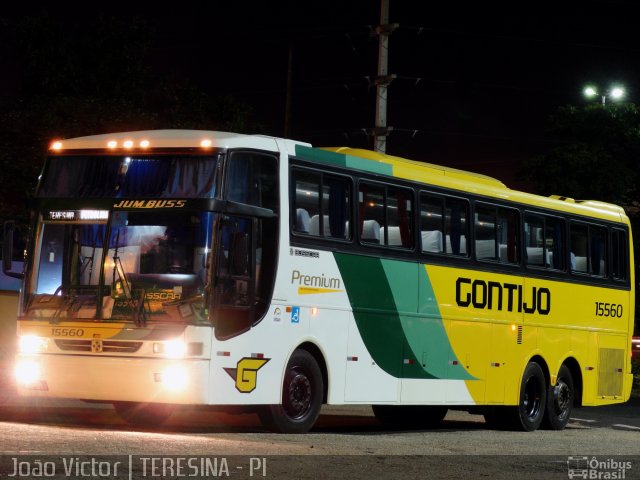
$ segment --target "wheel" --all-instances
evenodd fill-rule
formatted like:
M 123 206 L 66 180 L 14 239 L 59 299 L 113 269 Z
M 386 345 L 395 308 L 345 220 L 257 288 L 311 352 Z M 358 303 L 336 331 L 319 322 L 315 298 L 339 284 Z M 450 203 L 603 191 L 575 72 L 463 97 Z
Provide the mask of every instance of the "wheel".
M 558 373 L 555 387 L 550 385 L 547 395 L 546 409 L 543 424 L 545 428 L 556 430 L 561 430 L 565 428 L 570 418 L 575 396 L 574 384 L 570 370 L 566 365 L 562 365 Z
M 116 402 L 112 404 L 118 415 L 126 422 L 131 425 L 140 426 L 158 426 L 164 423 L 171 415 L 175 409 L 174 405 L 166 404 L 127 402 Z
M 372 405 L 372 409 L 374 414 L 378 420 L 385 424 L 405 427 L 418 428 L 433 428 L 438 426 L 442 421 L 446 415 L 448 410 L 446 407 L 436 406 L 406 405 L 402 406 L 390 405 Z
M 533 431 L 539 427 L 543 419 L 546 405 L 547 389 L 545 377 L 541 367 L 536 363 L 531 362 L 526 366 L 523 376 L 520 389 L 519 403 L 517 407 L 505 409 L 505 426 L 508 426 L 516 430 Z
M 282 404 L 265 406 L 259 410 L 258 414 L 263 424 L 271 431 L 282 433 L 304 433 L 311 429 L 317 419 L 322 405 L 323 395 L 323 382 L 322 373 L 314 357 L 308 352 L 304 350 L 296 350 L 292 355 L 287 365 L 282 388 Z

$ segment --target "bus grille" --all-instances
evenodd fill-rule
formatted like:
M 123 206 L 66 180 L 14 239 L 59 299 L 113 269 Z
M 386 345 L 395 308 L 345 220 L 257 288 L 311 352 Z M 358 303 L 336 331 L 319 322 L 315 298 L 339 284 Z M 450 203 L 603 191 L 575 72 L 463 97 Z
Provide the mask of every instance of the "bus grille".
M 101 343 L 101 349 L 98 351 L 92 349 L 92 343 L 95 341 L 82 339 L 55 339 L 56 346 L 62 351 L 79 352 L 110 353 L 136 353 L 141 347 L 143 342 L 139 341 L 125 341 L 103 340 Z
M 621 396 L 623 388 L 624 349 L 616 349 L 602 348 L 599 352 L 599 366 L 598 389 L 598 396 L 604 397 L 613 396 Z

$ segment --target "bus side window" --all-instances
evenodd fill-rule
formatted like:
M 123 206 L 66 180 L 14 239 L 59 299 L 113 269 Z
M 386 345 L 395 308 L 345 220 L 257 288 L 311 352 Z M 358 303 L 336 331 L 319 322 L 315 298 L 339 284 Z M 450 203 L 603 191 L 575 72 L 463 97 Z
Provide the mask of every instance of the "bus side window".
M 350 239 L 349 226 L 350 214 L 351 184 L 349 179 L 332 175 L 294 169 L 292 174 L 294 191 L 292 195 L 293 199 L 291 211 L 291 228 L 294 233 L 307 234 L 313 236 L 346 239 Z
M 626 233 L 621 230 L 614 229 L 612 232 L 612 240 L 611 244 L 612 250 L 612 269 L 613 279 L 617 281 L 627 281 L 627 244 Z
M 475 237 L 476 259 L 481 260 L 491 260 L 511 264 L 519 264 L 519 218 L 518 211 L 514 209 L 481 205 L 477 205 L 475 216 Z

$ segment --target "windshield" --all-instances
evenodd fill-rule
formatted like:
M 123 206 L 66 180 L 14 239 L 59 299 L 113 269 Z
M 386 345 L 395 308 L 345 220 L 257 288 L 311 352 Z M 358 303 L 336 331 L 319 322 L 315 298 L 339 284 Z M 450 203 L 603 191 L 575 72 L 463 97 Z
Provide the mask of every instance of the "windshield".
M 94 216 L 103 217 L 93 221 L 79 219 L 83 212 L 49 212 L 41 223 L 33 263 L 33 274 L 27 294 L 26 315 L 53 318 L 95 318 L 119 320 L 133 320 L 140 324 L 152 320 L 195 322 L 208 321 L 204 301 L 204 293 L 209 281 L 209 262 L 212 240 L 213 212 L 112 212 L 110 222 L 108 212 L 100 212 Z

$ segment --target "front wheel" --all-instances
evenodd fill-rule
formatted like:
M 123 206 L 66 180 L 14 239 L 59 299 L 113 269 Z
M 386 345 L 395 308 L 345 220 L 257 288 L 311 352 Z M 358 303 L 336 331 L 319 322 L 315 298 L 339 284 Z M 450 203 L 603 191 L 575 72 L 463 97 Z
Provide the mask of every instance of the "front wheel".
M 543 423 L 545 427 L 554 430 L 561 430 L 565 428 L 570 418 L 574 401 L 575 391 L 572 376 L 570 370 L 566 365 L 562 365 L 558 373 L 555 386 L 550 386 L 547 395 L 547 399 L 546 410 Z
M 258 412 L 261 421 L 271 431 L 282 433 L 304 433 L 311 429 L 318 417 L 322 405 L 323 395 L 323 382 L 322 373 L 314 357 L 305 350 L 296 350 L 292 355 L 287 365 L 283 383 L 281 404 L 264 406 Z

